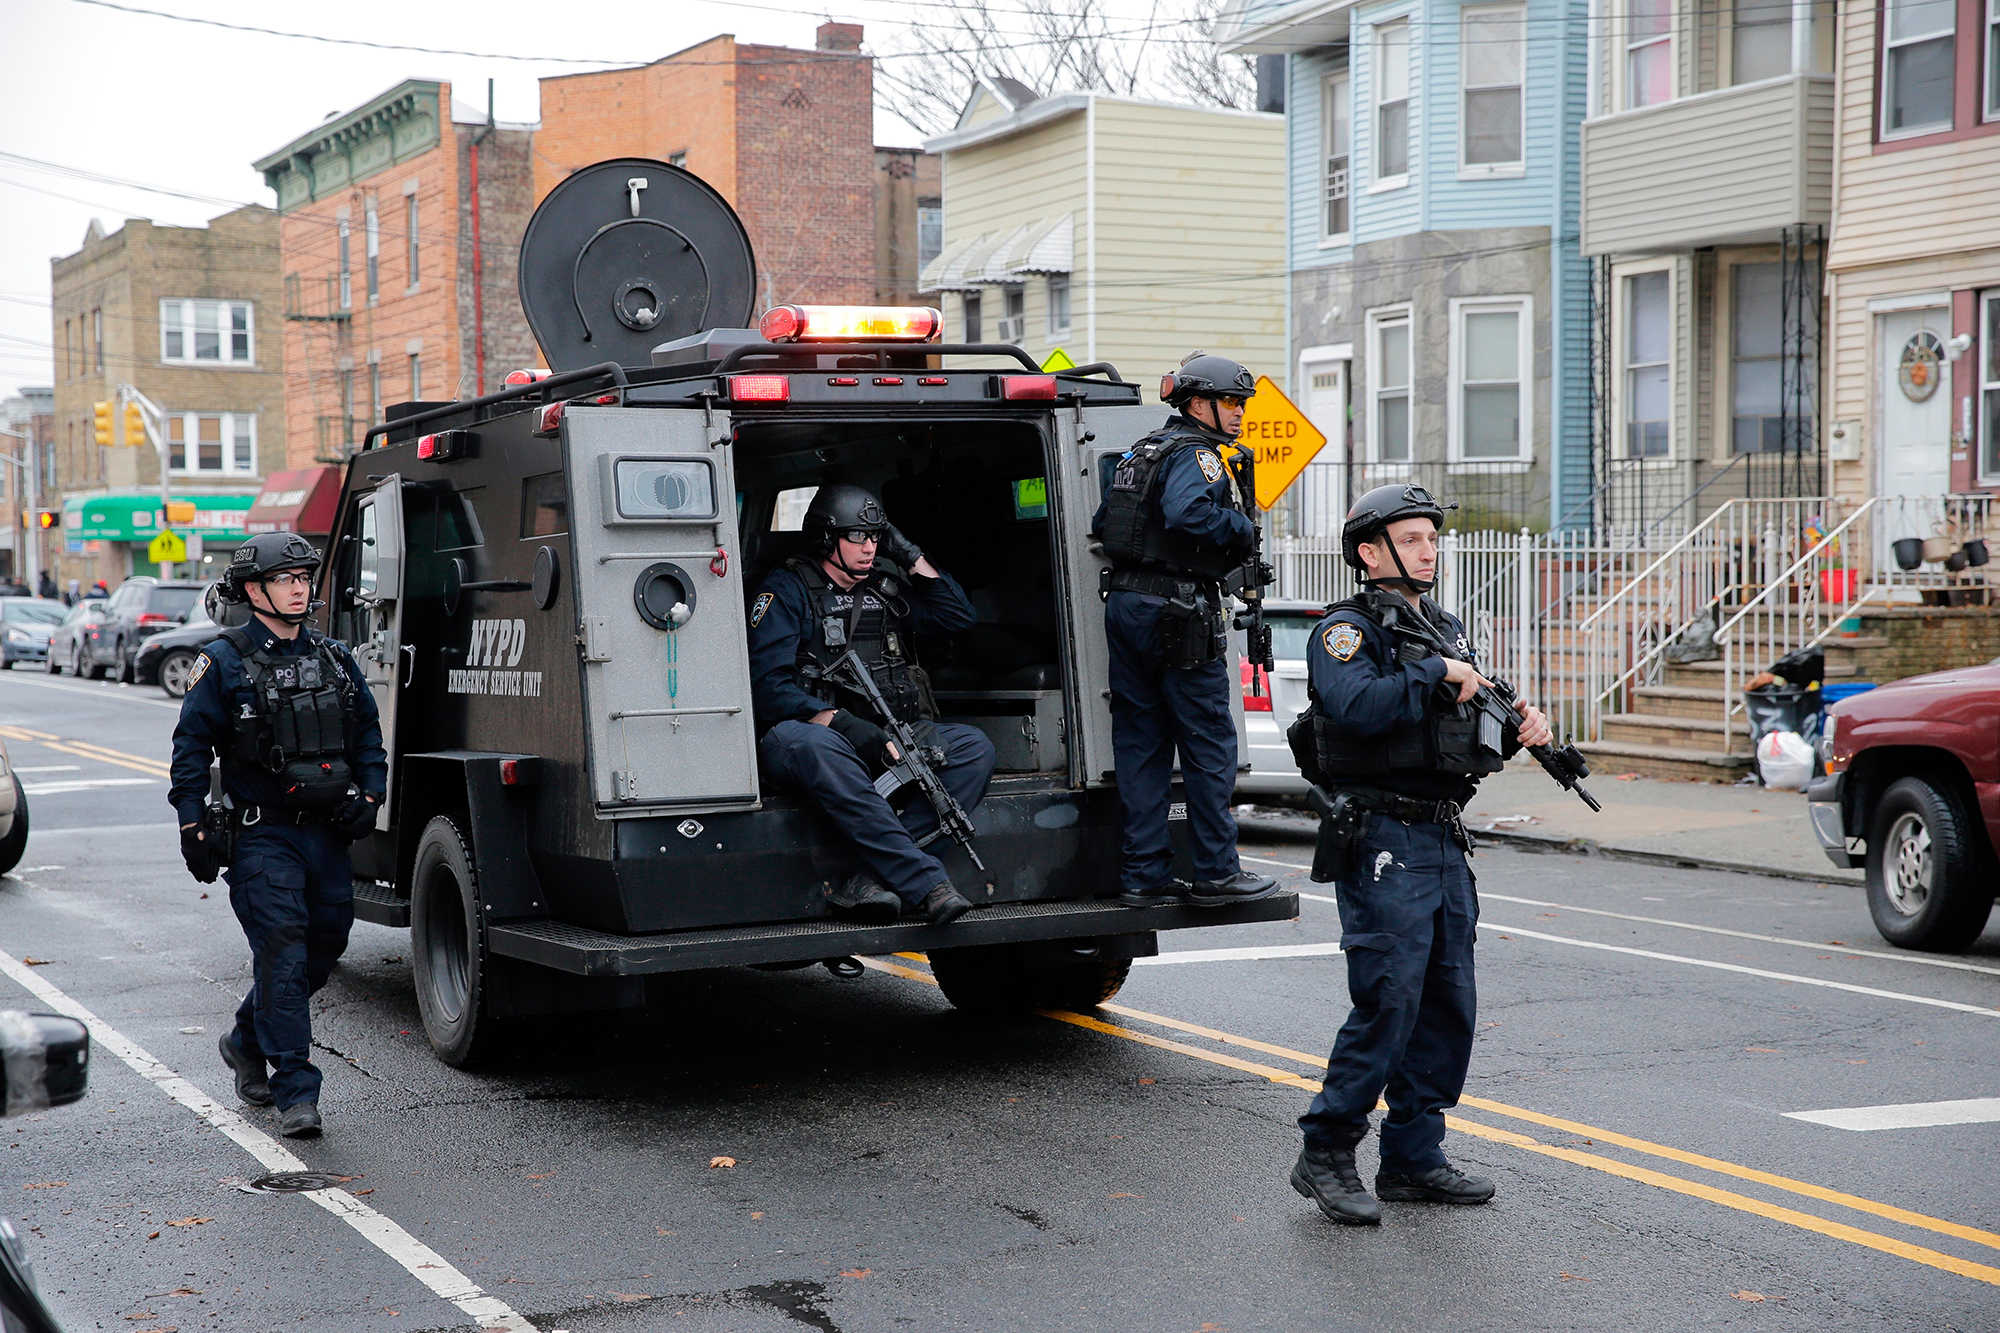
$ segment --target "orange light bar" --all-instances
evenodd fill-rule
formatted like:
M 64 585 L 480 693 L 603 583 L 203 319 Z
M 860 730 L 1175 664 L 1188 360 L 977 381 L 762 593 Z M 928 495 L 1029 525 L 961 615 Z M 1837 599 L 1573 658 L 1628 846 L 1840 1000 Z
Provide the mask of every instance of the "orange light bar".
M 935 308 L 913 307 L 828 306 L 787 305 L 772 308 L 761 318 L 760 333 L 770 342 L 829 341 L 873 341 L 924 342 L 937 341 L 942 335 L 942 313 Z

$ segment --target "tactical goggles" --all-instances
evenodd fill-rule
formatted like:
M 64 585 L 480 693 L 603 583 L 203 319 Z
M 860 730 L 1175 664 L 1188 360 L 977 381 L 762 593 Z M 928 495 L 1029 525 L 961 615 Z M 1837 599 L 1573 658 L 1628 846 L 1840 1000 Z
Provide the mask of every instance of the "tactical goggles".
M 259 580 L 269 586 L 288 586 L 293 584 L 310 585 L 313 578 L 313 570 L 286 570 L 266 574 Z
M 837 535 L 840 539 L 857 544 L 863 544 L 873 542 L 879 543 L 882 531 L 872 528 L 850 528 L 839 531 Z
M 1214 400 L 1220 405 L 1233 410 L 1241 410 L 1247 407 L 1247 398 L 1231 395 L 1219 396 Z

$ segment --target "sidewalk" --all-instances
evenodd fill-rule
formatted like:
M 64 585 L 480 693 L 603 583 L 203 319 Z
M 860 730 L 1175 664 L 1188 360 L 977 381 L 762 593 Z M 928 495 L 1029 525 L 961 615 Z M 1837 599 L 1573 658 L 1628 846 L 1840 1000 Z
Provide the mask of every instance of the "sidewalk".
M 1560 789 L 1534 762 L 1515 762 L 1503 772 L 1484 779 L 1466 812 L 1466 822 L 1481 841 L 1532 845 L 1553 850 L 1630 855 L 1648 860 L 1773 874 L 1830 883 L 1861 884 L 1861 871 L 1835 869 L 1820 849 L 1809 824 L 1804 795 L 1799 792 L 1618 776 L 1597 772 L 1583 784 L 1604 808 L 1595 814 L 1574 795 Z M 1313 826 L 1308 815 L 1262 808 L 1238 819 L 1245 835 L 1302 836 Z

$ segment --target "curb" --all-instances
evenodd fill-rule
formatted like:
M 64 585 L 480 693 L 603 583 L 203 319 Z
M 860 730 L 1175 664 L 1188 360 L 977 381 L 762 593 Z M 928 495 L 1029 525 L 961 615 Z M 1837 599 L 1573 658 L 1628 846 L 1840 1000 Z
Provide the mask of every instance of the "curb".
M 1857 888 L 1865 883 L 1859 875 L 1844 875 L 1830 866 L 1825 875 L 1793 869 L 1613 846 L 1585 838 L 1565 838 L 1514 831 L 1474 829 L 1477 842 L 1495 844 L 1533 853 L 1549 853 L 1592 857 L 1677 868 L 1717 871 Z M 1310 844 L 1316 841 L 1317 831 L 1311 824 L 1239 816 L 1239 832 L 1273 841 Z

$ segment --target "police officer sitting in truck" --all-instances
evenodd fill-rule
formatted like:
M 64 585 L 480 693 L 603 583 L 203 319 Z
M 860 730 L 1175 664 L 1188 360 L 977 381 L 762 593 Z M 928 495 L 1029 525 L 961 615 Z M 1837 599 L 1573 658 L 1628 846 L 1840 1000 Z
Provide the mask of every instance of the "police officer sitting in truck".
M 174 738 L 169 799 L 178 815 L 183 856 L 192 875 L 205 884 L 227 870 L 231 903 L 253 952 L 253 981 L 219 1047 L 241 1101 L 277 1108 L 279 1132 L 295 1138 L 319 1135 L 321 1072 L 312 1062 L 309 997 L 323 987 L 345 947 L 354 916 L 348 845 L 373 831 L 388 777 L 376 703 L 347 647 L 305 626 L 319 554 L 297 534 L 260 534 L 235 550 L 218 590 L 223 601 L 251 606 L 249 624 L 226 629 L 195 658 Z M 207 809 L 210 759 L 219 754 L 224 808 Z
M 933 766 L 950 794 L 969 812 L 983 797 L 995 765 L 995 747 L 984 733 L 968 725 L 939 723 L 907 635 L 959 633 L 973 626 L 977 615 L 962 589 L 890 523 L 878 498 L 856 485 L 821 486 L 803 520 L 809 559 L 791 558 L 766 578 L 751 607 L 749 646 L 760 761 L 767 775 L 809 796 L 851 841 L 863 869 L 828 894 L 829 905 L 842 916 L 865 923 L 890 924 L 906 912 L 945 926 L 971 908 L 936 857 L 919 844 L 937 831 L 937 819 L 929 801 L 912 800 L 900 818 L 872 784 L 898 754 L 868 697 L 832 672 L 834 662 L 853 649 L 900 720 L 914 725 L 945 758 Z
M 1177 412 L 1122 457 L 1090 528 L 1112 563 L 1104 602 L 1116 776 L 1124 818 L 1121 902 L 1136 909 L 1184 900 L 1207 907 L 1254 901 L 1277 894 L 1276 879 L 1241 868 L 1231 807 L 1237 771 L 1237 733 L 1232 711 L 1222 581 L 1253 559 L 1255 529 L 1220 451 L 1233 445 L 1255 383 L 1248 369 L 1226 358 L 1195 352 L 1163 382 L 1162 395 Z M 1194 884 L 1172 878 L 1168 832 L 1170 784 L 1176 750 L 1181 762 Z

